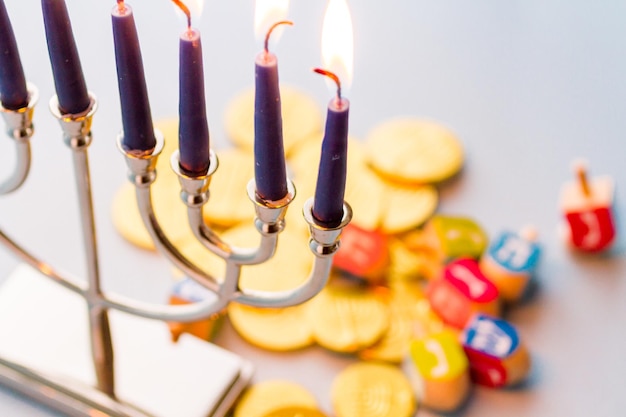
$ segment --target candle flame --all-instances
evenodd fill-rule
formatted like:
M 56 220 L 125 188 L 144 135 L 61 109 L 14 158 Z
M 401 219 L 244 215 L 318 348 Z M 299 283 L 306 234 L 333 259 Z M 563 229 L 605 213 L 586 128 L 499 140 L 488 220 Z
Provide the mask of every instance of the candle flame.
M 186 24 L 189 26 L 191 20 L 197 21 L 201 17 L 203 10 L 204 0 L 184 0 L 184 2 L 180 0 L 171 0 L 174 4 L 178 17 L 185 19 Z
M 321 47 L 322 51 L 322 60 L 324 68 L 336 74 L 341 81 L 344 87 L 349 86 L 352 80 L 353 72 L 354 48 L 354 40 L 352 20 L 348 5 L 346 0 L 329 0 L 323 22 Z M 334 90 L 335 84 L 330 84 Z
M 256 38 L 262 41 L 271 27 L 277 22 L 286 20 L 288 12 L 289 0 L 256 0 L 255 7 L 254 26 Z M 273 31 L 272 40 L 274 41 L 279 39 L 284 27 L 278 27 Z

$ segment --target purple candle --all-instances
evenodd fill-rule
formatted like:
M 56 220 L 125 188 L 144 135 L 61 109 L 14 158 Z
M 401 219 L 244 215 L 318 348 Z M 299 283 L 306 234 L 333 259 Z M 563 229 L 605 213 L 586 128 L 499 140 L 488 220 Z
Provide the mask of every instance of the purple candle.
M 179 75 L 179 90 L 180 94 L 179 105 L 179 142 L 180 166 L 185 172 L 193 176 L 205 175 L 209 167 L 210 140 L 206 112 L 202 51 L 201 39 L 199 31 L 188 26 L 187 30 L 183 32 L 180 38 Z
M 0 101 L 3 107 L 10 110 L 17 110 L 27 106 L 29 101 L 29 95 L 27 89 L 26 82 L 15 39 L 11 24 L 3 0 L 0 0 Z
M 64 0 L 42 0 L 43 15 L 48 48 L 59 105 L 61 112 L 65 114 L 78 114 L 84 112 L 90 107 L 91 101 L 86 86 L 66 6 Z
M 255 139 L 254 146 L 256 191 L 259 197 L 265 200 L 275 201 L 284 198 L 288 191 L 287 187 L 282 128 L 281 101 L 280 96 L 277 60 L 276 56 L 268 51 L 268 41 L 273 29 L 280 24 L 293 24 L 287 21 L 277 23 L 271 27 L 266 36 L 264 49 L 255 59 L 255 100 L 254 123 Z
M 112 22 L 115 52 L 124 136 L 122 145 L 128 150 L 144 152 L 152 150 L 156 144 L 145 78 L 141 53 L 132 9 L 121 0 L 118 0 L 118 4 L 112 9 Z
M 331 228 L 339 226 L 343 217 L 343 208 L 347 169 L 347 145 L 349 118 L 349 101 L 341 96 L 341 86 L 336 75 L 325 70 L 315 69 L 318 73 L 331 77 L 337 84 L 337 97 L 330 101 L 328 106 L 325 132 L 322 144 L 322 150 L 312 212 L 315 220 L 322 226 Z

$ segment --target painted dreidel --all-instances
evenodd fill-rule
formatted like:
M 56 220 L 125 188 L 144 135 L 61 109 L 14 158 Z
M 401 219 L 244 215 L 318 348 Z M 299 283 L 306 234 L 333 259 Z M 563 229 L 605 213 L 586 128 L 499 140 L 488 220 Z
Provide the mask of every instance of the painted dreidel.
M 221 323 L 224 313 L 217 313 L 208 318 L 191 322 L 167 322 L 173 341 L 176 342 L 183 333 L 188 333 L 207 341 L 212 339 Z M 180 305 L 193 303 L 203 301 L 210 297 L 215 297 L 215 294 L 189 278 L 185 277 L 175 283 L 172 288 L 169 300 L 169 305 Z
M 342 232 L 342 236 L 341 247 L 336 253 L 333 259 L 333 266 L 342 272 L 342 274 L 360 282 L 369 283 L 380 283 L 384 278 L 386 269 L 389 264 L 389 251 L 388 247 L 387 236 L 378 231 L 374 231 L 366 230 L 352 224 L 348 224 Z
M 447 324 L 462 330 L 474 313 L 484 313 L 492 315 L 499 315 L 500 310 L 499 295 L 497 287 L 482 273 L 476 260 L 468 258 L 463 258 L 454 261 L 445 266 L 443 274 L 440 278 L 431 282 L 428 287 L 427 294 L 431 307 L 442 319 Z
M 478 384 L 495 388 L 514 385 L 524 380 L 530 371 L 531 363 L 530 355 L 522 342 L 516 329 L 508 321 L 482 314 L 477 314 L 472 319 L 461 334 L 461 341 L 470 365 L 470 374 L 473 381 Z
M 471 388 L 471 384 L 469 372 L 469 363 L 456 334 L 448 329 L 437 333 L 429 335 L 423 338 L 414 340 L 410 343 L 409 352 L 403 364 L 403 368 L 413 386 L 416 396 L 421 404 L 437 411 L 448 412 L 454 411 L 462 405 L 468 396 Z
M 518 233 L 506 231 L 502 233 L 493 240 L 488 249 L 479 262 L 481 271 L 497 286 L 501 298 L 508 302 L 515 302 L 522 297 L 532 277 L 540 259 L 541 249 L 537 241 L 537 231 L 531 227 L 527 227 Z
M 613 179 L 609 176 L 596 177 L 590 180 L 587 177 L 586 165 L 584 161 L 578 161 L 573 165 L 577 176 L 576 181 L 571 181 L 563 185 L 560 195 L 560 207 L 566 222 L 565 233 L 567 242 L 576 249 L 587 252 L 599 252 L 609 248 L 615 239 L 616 233 L 613 213 L 614 185 Z
M 414 250 L 430 252 L 434 261 L 440 265 L 450 260 L 465 257 L 478 259 L 484 251 L 488 243 L 488 236 L 482 227 L 472 219 L 467 217 L 442 215 L 435 215 L 425 226 L 421 233 L 411 234 L 407 239 L 407 246 Z M 441 270 L 433 269 L 427 278 L 436 278 Z

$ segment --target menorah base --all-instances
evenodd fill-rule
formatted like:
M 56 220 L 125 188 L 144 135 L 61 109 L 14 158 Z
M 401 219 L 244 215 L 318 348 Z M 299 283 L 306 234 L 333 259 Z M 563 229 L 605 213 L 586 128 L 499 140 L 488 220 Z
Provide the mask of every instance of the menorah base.
M 28 266 L 20 265 L 0 288 L 0 383 L 69 416 L 91 416 L 103 414 L 113 416 L 191 417 L 224 416 L 251 378 L 252 368 L 249 363 L 236 355 L 189 335 L 183 335 L 177 343 L 172 343 L 168 328 L 165 323 L 140 318 L 115 311 L 110 311 L 111 331 L 115 350 L 116 400 L 112 399 L 94 388 L 95 375 L 90 355 L 86 304 L 81 297 L 62 288 Z

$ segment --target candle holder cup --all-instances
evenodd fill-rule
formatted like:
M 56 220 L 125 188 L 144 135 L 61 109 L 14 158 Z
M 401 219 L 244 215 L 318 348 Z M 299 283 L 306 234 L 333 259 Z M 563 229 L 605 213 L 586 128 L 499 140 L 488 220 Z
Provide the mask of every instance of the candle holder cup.
M 0 242 L 27 264 L 62 288 L 79 296 L 87 307 L 88 336 L 95 379 L 94 385 L 47 373 L 0 356 L 0 383 L 69 415 L 151 416 L 160 414 L 132 404 L 118 396 L 114 363 L 114 338 L 111 333 L 115 323 L 109 324 L 109 314 L 118 311 L 146 319 L 183 322 L 205 319 L 222 310 L 231 302 L 261 307 L 289 307 L 306 301 L 321 291 L 329 277 L 333 255 L 338 250 L 341 231 L 350 221 L 352 214 L 349 204 L 344 204 L 344 217 L 339 227 L 329 228 L 318 225 L 312 215 L 312 198 L 304 206 L 304 218 L 309 223 L 311 237 L 309 246 L 315 260 L 308 279 L 297 288 L 279 292 L 258 291 L 242 288 L 239 284 L 242 267 L 266 262 L 274 255 L 279 235 L 285 227 L 285 214 L 296 193 L 294 185 L 289 180 L 287 196 L 277 201 L 267 201 L 259 197 L 253 180 L 246 186 L 256 214 L 255 224 L 261 240 L 257 248 L 238 248 L 223 240 L 203 220 L 203 206 L 209 202 L 211 177 L 218 168 L 218 156 L 211 150 L 209 170 L 205 175 L 191 176 L 180 170 L 178 152 L 172 154 L 171 165 L 179 180 L 181 188 L 180 196 L 187 208 L 188 221 L 195 238 L 211 253 L 222 258 L 226 266 L 225 275 L 219 279 L 207 273 L 177 249 L 160 226 L 154 212 L 151 189 L 157 178 L 156 162 L 163 149 L 164 137 L 156 131 L 156 146 L 151 152 L 137 153 L 124 148 L 122 135 L 118 135 L 118 147 L 125 159 L 128 169 L 128 179 L 135 187 L 137 202 L 142 219 L 158 251 L 187 276 L 216 295 L 196 303 L 176 306 L 146 303 L 101 290 L 88 154 L 88 148 L 92 141 L 91 124 L 97 105 L 96 97 L 90 94 L 91 106 L 79 115 L 61 115 L 56 97 L 50 101 L 50 109 L 61 125 L 65 144 L 72 150 L 87 268 L 86 279 L 78 279 L 58 271 L 32 254 L 0 230 Z M 31 99 L 28 107 L 16 111 L 0 108 L 6 124 L 8 136 L 15 140 L 17 154 L 14 172 L 0 187 L 0 194 L 6 194 L 20 187 L 28 175 L 30 164 L 30 139 L 33 134 L 32 116 L 38 90 L 29 84 Z M 252 369 L 246 361 L 241 361 L 239 368 L 204 414 L 224 416 L 251 377 Z

